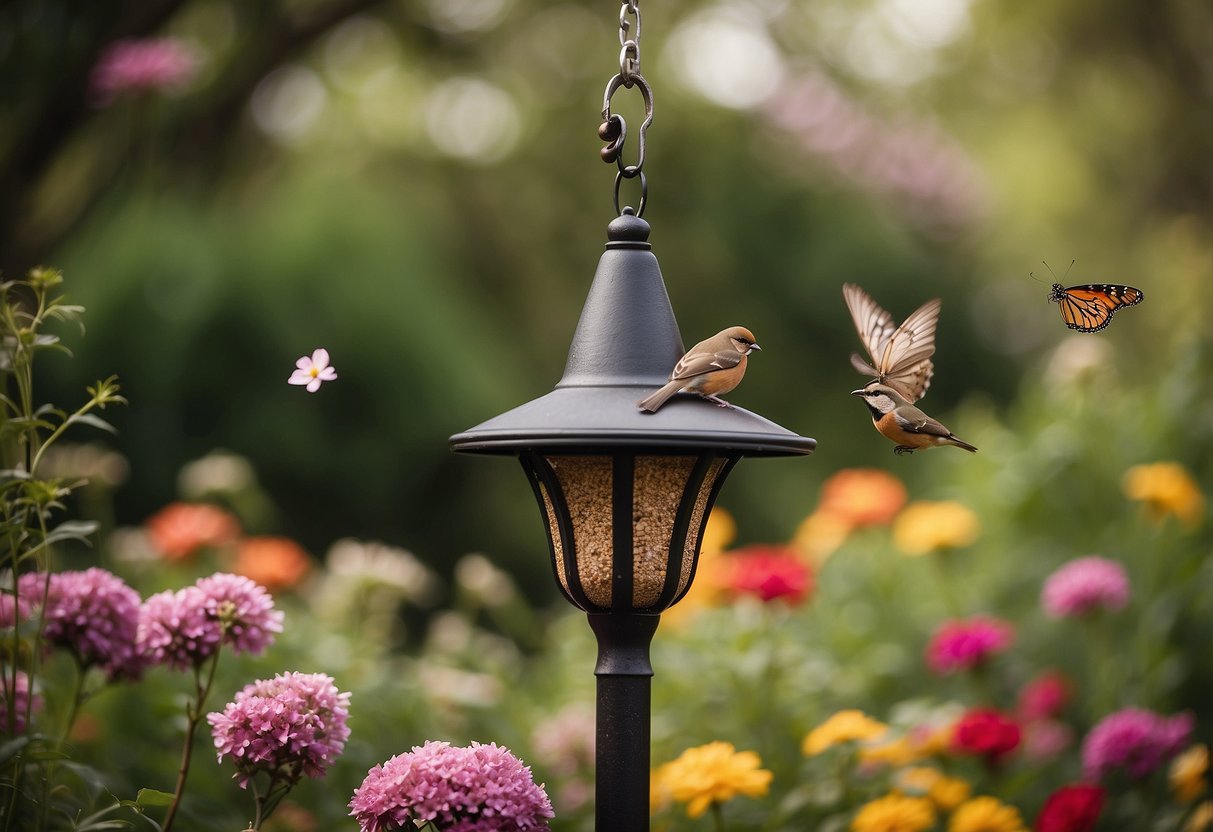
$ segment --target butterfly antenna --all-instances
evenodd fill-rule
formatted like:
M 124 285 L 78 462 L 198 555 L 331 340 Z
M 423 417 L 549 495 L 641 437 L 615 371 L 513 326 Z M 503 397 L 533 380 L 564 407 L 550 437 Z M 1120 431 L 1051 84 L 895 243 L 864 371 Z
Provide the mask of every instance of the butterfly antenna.
M 1069 273 L 1076 261 L 1076 258 L 1071 261 L 1068 268 L 1066 272 L 1063 276 L 1063 283 L 1066 276 L 1067 278 Z
M 1029 272 L 1030 277 L 1038 282 L 1044 283 L 1047 282 L 1040 279 L 1041 278 L 1036 278 L 1034 272 Z
M 1054 282 L 1058 280 L 1055 272 L 1047 263 L 1047 262 L 1042 260 L 1042 262 L 1050 272 L 1054 279 Z

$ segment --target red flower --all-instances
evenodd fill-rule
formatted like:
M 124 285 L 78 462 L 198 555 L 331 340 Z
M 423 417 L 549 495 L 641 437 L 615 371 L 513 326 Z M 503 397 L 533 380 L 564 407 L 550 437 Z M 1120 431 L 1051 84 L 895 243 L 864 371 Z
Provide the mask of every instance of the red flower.
M 957 752 L 985 757 L 987 762 L 994 763 L 1013 751 L 1019 746 L 1021 739 L 1021 729 L 1016 722 L 995 709 L 982 708 L 971 710 L 965 714 L 955 726 L 952 737 L 952 749 Z
M 1018 716 L 1025 721 L 1031 721 L 1049 719 L 1057 716 L 1070 700 L 1072 692 L 1072 684 L 1066 676 L 1055 670 L 1050 670 L 1036 677 L 1020 690 L 1018 700 Z
M 1106 794 L 1105 790 L 1097 785 L 1079 784 L 1058 789 L 1048 797 L 1037 819 L 1035 827 L 1036 832 L 1092 832 L 1102 810 Z
M 765 603 L 781 597 L 793 605 L 803 601 L 813 589 L 814 582 L 809 566 L 798 558 L 794 550 L 788 547 L 757 545 L 738 550 L 729 556 L 730 566 L 726 579 L 726 586 L 734 592 L 757 595 Z
M 153 547 L 169 560 L 182 560 L 204 546 L 218 546 L 233 542 L 239 535 L 241 530 L 238 522 L 232 515 L 212 505 L 203 503 L 191 504 L 178 502 L 166 506 L 146 521 L 147 531 Z

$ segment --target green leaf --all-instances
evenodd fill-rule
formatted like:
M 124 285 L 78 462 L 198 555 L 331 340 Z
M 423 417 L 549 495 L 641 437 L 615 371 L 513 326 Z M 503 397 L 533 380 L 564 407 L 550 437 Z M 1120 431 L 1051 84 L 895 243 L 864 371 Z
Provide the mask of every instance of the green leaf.
M 22 735 L 5 743 L 0 746 L 0 767 L 6 765 L 9 761 L 17 756 L 31 741 L 30 735 Z
M 94 521 L 66 521 L 49 531 L 45 539 L 45 545 L 50 545 L 67 540 L 76 540 L 91 546 L 90 536 L 97 530 L 99 524 Z
M 142 809 L 148 807 L 166 807 L 172 804 L 174 798 L 173 794 L 153 789 L 145 788 L 141 788 L 138 793 L 135 801 L 135 805 Z
M 65 425 L 80 424 L 88 425 L 105 431 L 111 433 L 116 434 L 118 430 L 103 419 L 93 414 L 74 414 L 66 420 Z

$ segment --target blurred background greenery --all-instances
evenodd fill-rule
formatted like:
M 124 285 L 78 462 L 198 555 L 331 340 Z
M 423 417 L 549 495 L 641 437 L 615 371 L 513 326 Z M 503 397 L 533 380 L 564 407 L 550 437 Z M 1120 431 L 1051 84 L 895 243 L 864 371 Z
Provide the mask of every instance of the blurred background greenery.
M 250 531 L 292 535 L 315 553 L 350 533 L 408 547 L 445 575 L 459 554 L 482 549 L 520 576 L 535 600 L 554 597 L 537 508 L 513 463 L 452 457 L 446 437 L 550 389 L 556 381 L 611 218 L 612 170 L 597 159 L 601 89 L 617 68 L 617 5 L 529 0 L 183 0 L 85 5 L 57 0 L 11 0 L 0 9 L 0 266 L 10 277 L 39 262 L 63 268 L 71 300 L 87 307 L 88 336 L 74 360 L 51 358 L 46 399 L 69 402 L 87 381 L 117 372 L 132 406 L 112 415 L 131 474 L 117 493 L 117 522 L 137 523 L 174 498 L 180 465 L 221 446 L 251 459 L 270 498 Z M 736 322 L 754 329 L 764 350 L 733 400 L 821 443 L 808 461 L 741 464 L 720 498 L 740 519 L 743 539 L 787 539 L 830 472 L 863 463 L 890 467 L 912 487 L 972 462 L 948 451 L 896 459 L 849 392 L 860 380 L 846 362 L 857 341 L 839 292 L 844 280 L 861 283 L 900 320 L 930 296 L 945 299 L 928 410 L 987 451 L 979 428 L 1014 407 L 1039 407 L 1035 429 L 1053 429 L 1049 402 L 1020 400 L 1062 340 L 1098 340 L 1101 361 L 1116 366 L 1130 402 L 1192 409 L 1163 450 L 1209 482 L 1213 421 L 1208 386 L 1213 259 L 1209 231 L 1212 13 L 1200 0 L 1022 3 L 991 0 L 645 1 L 641 67 L 657 93 L 648 162 L 652 240 L 687 344 Z M 117 39 L 175 37 L 190 52 L 192 72 L 176 88 L 102 97 L 89 82 L 98 60 Z M 1124 282 L 1143 288 L 1147 299 L 1097 336 L 1071 336 L 1029 271 L 1063 270 L 1076 258 L 1067 282 Z M 341 378 L 312 397 L 285 384 L 296 356 L 327 347 Z M 1064 471 L 1033 472 L 1031 486 L 1071 499 Z M 1107 449 L 1122 467 L 1159 454 L 1129 441 Z M 1189 366 L 1185 393 L 1159 386 L 1160 367 Z M 1015 456 L 1012 436 L 994 466 Z

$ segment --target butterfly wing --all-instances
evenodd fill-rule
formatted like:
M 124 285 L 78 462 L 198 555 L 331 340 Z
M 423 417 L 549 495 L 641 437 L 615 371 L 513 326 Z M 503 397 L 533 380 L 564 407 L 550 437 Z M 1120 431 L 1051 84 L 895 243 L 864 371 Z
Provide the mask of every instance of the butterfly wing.
M 1144 298 L 1144 292 L 1133 287 L 1111 284 L 1087 284 L 1063 288 L 1056 283 L 1049 298 L 1059 303 L 1062 318 L 1067 327 L 1082 332 L 1090 333 L 1099 331 L 1109 325 L 1118 308 L 1139 304 Z

